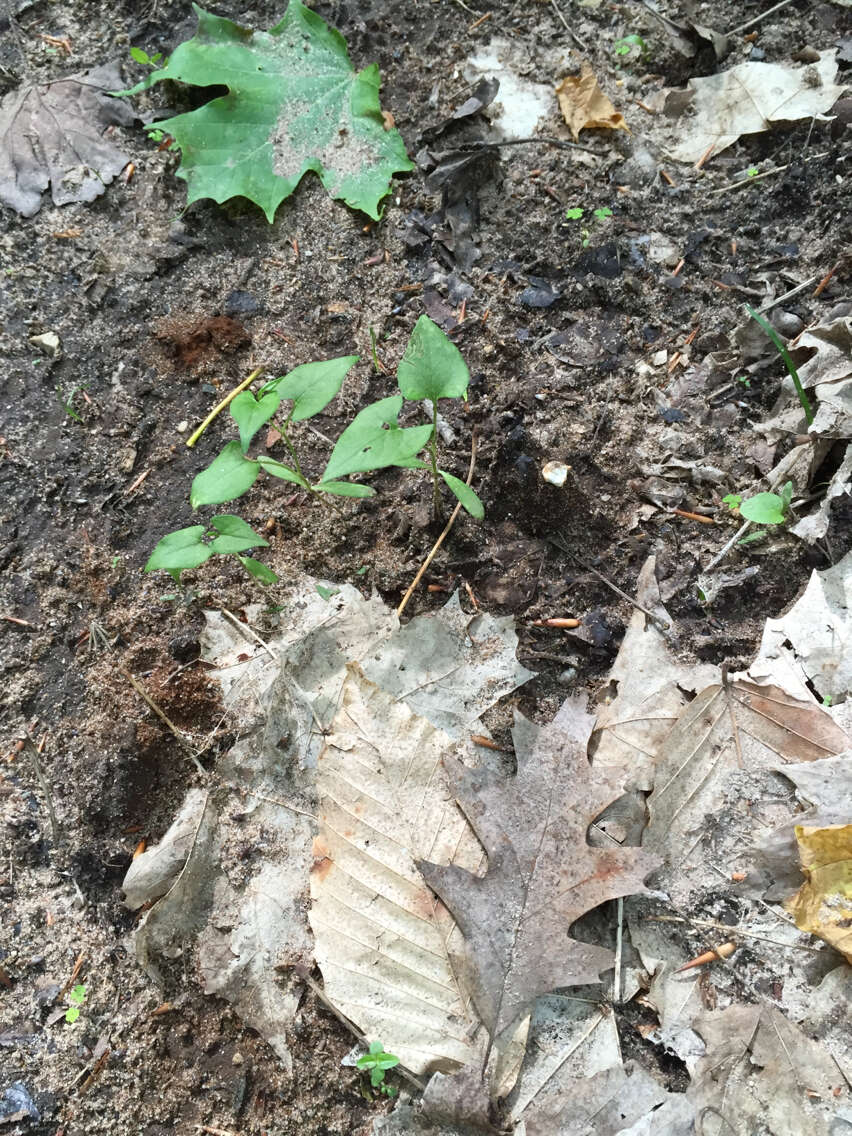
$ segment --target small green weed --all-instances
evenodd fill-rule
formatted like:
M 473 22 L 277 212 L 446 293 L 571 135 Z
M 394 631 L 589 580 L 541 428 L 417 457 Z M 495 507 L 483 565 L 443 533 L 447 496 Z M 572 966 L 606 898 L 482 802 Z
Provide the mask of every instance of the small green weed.
M 340 390 L 346 376 L 359 357 L 350 356 L 302 365 L 285 375 L 265 383 L 256 395 L 246 388 L 230 401 L 230 413 L 239 431 L 239 440 L 229 441 L 210 465 L 193 479 L 190 494 L 192 508 L 232 501 L 248 491 L 262 473 L 295 485 L 323 502 L 331 496 L 367 498 L 376 494 L 370 486 L 345 479 L 354 474 L 370 473 L 391 467 L 430 470 L 433 481 L 433 506 L 440 510 L 440 479 L 471 515 L 481 520 L 485 511 L 476 493 L 463 481 L 438 466 L 437 409 L 439 399 L 466 397 L 470 374 L 457 347 L 427 316 L 419 317 L 397 372 L 400 393 L 365 406 L 341 433 L 319 478 L 308 478 L 297 450 L 291 427 L 322 412 Z M 158 541 L 144 571 L 166 570 L 179 584 L 181 572 L 200 566 L 213 555 L 235 554 L 247 571 L 262 583 L 274 583 L 278 577 L 263 564 L 241 553 L 269 544 L 237 516 L 223 515 L 212 518 L 210 526 L 196 525 L 172 532 Z M 268 423 L 277 431 L 289 455 L 289 465 L 262 451 L 252 458 L 247 453 L 256 433 Z M 405 398 L 428 401 L 432 410 L 432 425 L 400 427 L 397 421 Z M 416 456 L 428 447 L 429 463 Z M 283 402 L 291 404 L 285 415 L 278 413 Z
M 749 314 L 772 341 L 779 353 L 791 377 L 808 425 L 812 424 L 814 420 L 813 410 L 803 387 L 796 367 L 787 351 L 786 347 L 773 326 L 749 305 L 745 305 Z
M 369 1070 L 371 1086 L 388 1097 L 396 1097 L 397 1089 L 392 1086 L 385 1084 L 386 1071 L 398 1065 L 399 1058 L 384 1051 L 382 1043 L 378 1041 L 370 1042 L 369 1051 L 357 1060 L 357 1067 L 365 1072 Z
M 743 385 L 744 388 L 749 389 L 751 388 L 751 381 L 749 377 L 745 375 L 737 377 L 736 381 Z
M 783 487 L 780 494 L 769 492 L 762 492 L 746 499 L 739 494 L 729 494 L 722 498 L 722 502 L 728 505 L 732 511 L 738 511 L 743 518 L 753 523 L 768 526 L 777 526 L 786 522 L 793 494 L 793 483 L 789 480 Z M 744 538 L 738 543 L 743 544 L 760 538 L 762 534 L 756 533 Z
M 759 171 L 758 167 L 752 166 L 747 169 L 746 173 L 748 178 L 753 178 L 759 175 Z
M 68 396 L 64 396 L 61 387 L 57 386 L 56 391 L 57 396 L 63 409 L 67 415 L 79 423 L 83 425 L 83 420 L 79 413 L 74 409 L 73 404 L 74 398 L 80 391 L 84 390 L 87 384 L 74 386 Z M 39 358 L 38 362 L 42 361 Z
M 65 1017 L 65 1021 L 70 1024 L 76 1022 L 79 1017 L 87 995 L 87 988 L 84 984 L 74 985 L 68 996 L 71 1004 L 66 1011 Z
M 315 586 L 317 592 L 323 600 L 328 601 L 335 595 L 339 594 L 340 588 L 330 587 L 318 584 Z
M 161 51 L 154 55 L 150 55 L 143 49 L 139 47 L 131 46 L 129 52 L 132 59 L 137 63 L 144 66 L 150 66 L 151 68 L 164 67 L 168 65 L 168 59 L 163 59 Z
M 612 53 L 625 62 L 629 56 L 633 61 L 646 57 L 649 53 L 647 45 L 643 38 L 637 34 L 633 33 L 620 38 L 613 44 Z
M 596 208 L 591 212 L 597 224 L 605 224 L 613 215 L 612 209 L 606 206 Z M 566 210 L 565 217 L 566 220 L 579 220 L 583 218 L 586 210 L 582 207 L 573 207 Z M 591 233 L 589 229 L 581 227 L 582 247 L 589 247 Z

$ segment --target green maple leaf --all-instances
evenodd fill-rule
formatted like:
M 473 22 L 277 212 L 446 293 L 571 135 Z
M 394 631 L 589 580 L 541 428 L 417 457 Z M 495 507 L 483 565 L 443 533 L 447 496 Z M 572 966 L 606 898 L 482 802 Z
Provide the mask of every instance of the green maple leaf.
M 241 195 L 258 204 L 271 224 L 278 205 L 292 193 L 307 170 L 315 170 L 330 195 L 378 220 L 381 200 L 389 193 L 392 174 L 414 168 L 398 131 L 384 127 L 378 96 L 380 77 L 375 63 L 358 72 L 353 69 L 343 36 L 297 0 L 290 0 L 284 19 L 268 32 L 254 31 L 193 6 L 199 20 L 196 36 L 178 46 L 164 67 L 153 72 L 124 95 L 132 95 L 168 78 L 196 86 L 225 85 L 229 93 L 194 110 L 147 127 L 170 134 L 183 155 L 178 175 L 188 183 L 188 204 L 207 196 L 220 203 Z

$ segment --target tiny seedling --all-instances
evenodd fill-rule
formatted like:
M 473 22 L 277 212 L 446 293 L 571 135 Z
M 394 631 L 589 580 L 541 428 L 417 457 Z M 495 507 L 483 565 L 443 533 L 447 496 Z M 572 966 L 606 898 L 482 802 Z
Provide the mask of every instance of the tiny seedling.
M 612 209 L 606 206 L 593 209 L 592 214 L 597 224 L 605 224 L 613 215 Z M 573 207 L 566 210 L 565 217 L 566 220 L 581 220 L 585 213 L 584 207 Z M 581 230 L 581 243 L 584 248 L 589 246 L 591 234 L 590 229 L 583 227 Z
M 629 34 L 616 40 L 613 46 L 613 54 L 620 57 L 634 56 L 633 58 L 647 57 L 648 51 L 647 45 L 640 35 L 635 34 Z
M 744 388 L 749 389 L 751 388 L 751 381 L 749 377 L 745 375 L 737 377 L 736 381 L 741 384 Z
M 83 424 L 83 419 L 73 407 L 73 403 L 75 396 L 88 384 L 84 384 L 73 387 L 70 393 L 66 398 L 63 394 L 61 387 L 56 386 L 56 392 L 63 409 L 67 415 L 79 423 Z
M 780 494 L 769 492 L 762 492 L 746 499 L 739 494 L 729 494 L 722 498 L 722 502 L 728 505 L 732 511 L 737 511 L 746 520 L 765 526 L 777 526 L 786 522 L 793 494 L 793 483 L 789 480 L 783 487 Z M 744 538 L 739 544 L 748 543 L 760 537 L 762 533 L 756 533 Z
M 335 595 L 339 594 L 340 588 L 330 587 L 318 584 L 315 586 L 317 592 L 323 600 L 328 601 Z
M 87 987 L 81 983 L 73 987 L 68 996 L 69 1000 L 71 1004 L 66 1011 L 65 1017 L 65 1021 L 70 1024 L 76 1022 L 80 1015 L 81 1009 L 85 1002 L 87 993 Z
M 748 178 L 753 178 L 759 175 L 759 168 L 752 166 L 747 169 L 746 173 Z
M 745 305 L 749 314 L 772 341 L 779 353 L 790 375 L 805 416 L 806 421 L 809 427 L 814 421 L 814 414 L 809 400 L 802 385 L 797 369 L 790 356 L 784 344 L 773 326 L 749 305 Z
M 162 53 L 159 52 L 154 55 L 149 55 L 144 49 L 135 46 L 131 46 L 129 52 L 132 59 L 138 64 L 155 68 L 159 66 L 164 67 L 168 66 L 168 60 L 163 58 Z
M 385 1083 L 386 1071 L 399 1065 L 399 1058 L 391 1054 L 385 1052 L 381 1042 L 375 1041 L 370 1043 L 368 1052 L 360 1057 L 357 1062 L 357 1067 L 365 1072 L 369 1071 L 371 1086 L 388 1097 L 394 1097 L 398 1094 L 395 1088 Z

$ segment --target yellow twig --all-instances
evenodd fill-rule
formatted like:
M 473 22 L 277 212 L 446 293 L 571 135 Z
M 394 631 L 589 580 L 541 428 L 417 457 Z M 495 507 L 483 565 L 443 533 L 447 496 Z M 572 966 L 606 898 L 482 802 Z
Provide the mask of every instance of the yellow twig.
M 206 429 L 212 422 L 231 402 L 236 396 L 249 386 L 257 377 L 263 373 L 264 367 L 258 367 L 246 379 L 229 393 L 210 413 L 189 438 L 186 443 L 187 447 L 192 448 Z

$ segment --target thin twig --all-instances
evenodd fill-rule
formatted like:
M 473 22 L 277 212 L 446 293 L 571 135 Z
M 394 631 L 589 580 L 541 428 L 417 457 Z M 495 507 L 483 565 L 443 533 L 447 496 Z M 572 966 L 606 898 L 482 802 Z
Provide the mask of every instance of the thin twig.
M 709 191 L 708 195 L 715 196 L 733 190 L 742 188 L 784 171 L 790 168 L 790 164 L 775 167 L 767 171 L 734 181 L 724 186 Z M 829 151 L 801 159 L 801 162 L 808 162 L 829 156 Z
M 166 715 L 151 698 L 142 686 L 129 671 L 122 667 L 118 667 L 119 671 L 130 683 L 137 693 L 155 714 L 171 731 L 194 764 L 203 778 L 208 779 L 208 774 L 197 758 L 192 747 L 183 733 Z
M 584 42 L 570 26 L 564 16 L 556 1 L 557 0 L 551 0 L 551 4 L 559 19 L 571 37 L 575 42 L 584 52 L 588 52 L 588 48 Z
M 823 948 L 800 944 L 785 943 L 738 927 L 710 920 L 658 915 L 645 916 L 651 921 L 657 921 L 689 924 L 699 927 L 706 927 L 724 931 L 728 933 L 763 941 L 786 949 L 803 950 L 815 953 L 822 953 Z
M 727 33 L 730 36 L 735 36 L 739 34 L 790 4 L 794 0 L 781 0 L 770 8 L 757 16 L 750 19 Z
M 547 539 L 558 548 L 574 560 L 585 570 L 593 574 L 608 587 L 626 601 L 648 616 L 657 627 L 664 631 L 671 629 L 671 624 L 666 622 L 658 615 L 625 592 L 572 551 L 565 540 L 558 534 L 548 534 Z
M 462 507 L 461 502 L 458 502 L 444 528 L 405 594 L 396 612 L 397 616 L 401 616 L 410 598 L 452 527 Z M 470 465 L 465 482 L 467 486 L 471 484 L 475 467 L 477 444 L 477 437 L 475 429 L 472 438 Z
M 612 1000 L 615 1005 L 619 1004 L 621 1000 L 621 979 L 623 936 L 624 899 L 620 897 L 617 901 L 617 927 Z
M 187 447 L 192 448 L 207 428 L 214 420 L 233 400 L 236 396 L 249 386 L 257 377 L 263 373 L 264 367 L 258 367 L 246 379 L 229 393 L 210 413 L 201 424 L 186 441 Z
M 273 649 L 259 635 L 253 628 L 239 620 L 238 617 L 226 609 L 222 609 L 222 614 L 229 619 L 239 631 L 262 646 L 274 661 L 279 661 Z
M 534 136 L 520 139 L 494 140 L 479 140 L 467 142 L 460 144 L 458 149 L 462 151 L 519 145 L 540 143 L 553 146 L 560 149 L 579 150 L 601 157 L 606 156 L 599 151 L 585 145 L 549 136 Z

